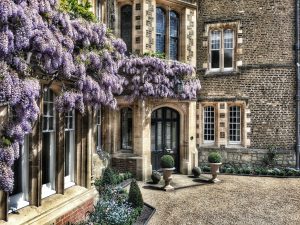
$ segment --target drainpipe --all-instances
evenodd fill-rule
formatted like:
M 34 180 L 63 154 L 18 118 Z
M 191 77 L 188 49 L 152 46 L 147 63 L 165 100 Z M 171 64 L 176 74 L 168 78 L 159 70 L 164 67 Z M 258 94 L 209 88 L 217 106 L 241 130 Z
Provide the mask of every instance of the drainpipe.
M 299 36 L 300 38 L 299 29 L 299 15 L 300 9 L 299 11 L 300 4 L 300 0 L 296 0 L 296 11 L 295 9 L 296 17 L 296 40 L 295 53 L 296 65 L 297 76 L 296 85 L 296 105 L 297 103 L 296 112 L 296 127 L 297 135 L 296 158 L 296 169 L 300 169 L 300 124 L 300 64 L 299 59 L 300 59 L 299 55 L 300 45 Z

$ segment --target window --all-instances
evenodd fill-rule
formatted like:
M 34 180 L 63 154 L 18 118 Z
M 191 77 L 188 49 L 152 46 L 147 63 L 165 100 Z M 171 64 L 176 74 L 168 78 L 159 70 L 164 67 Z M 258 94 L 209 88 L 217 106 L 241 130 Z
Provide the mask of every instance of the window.
M 229 107 L 229 142 L 232 144 L 240 144 L 241 140 L 241 110 L 239 106 L 233 106 Z
M 74 180 L 75 159 L 75 111 L 73 110 L 65 114 L 65 173 L 64 184 L 65 188 L 75 185 Z
M 175 60 L 179 59 L 178 58 L 178 54 L 179 38 L 179 17 L 177 13 L 173 11 L 171 11 L 170 14 L 170 59 Z
M 214 142 L 215 138 L 215 111 L 214 107 L 210 106 L 206 106 L 208 107 L 204 107 L 204 143 L 210 143 Z
M 101 143 L 102 145 L 101 140 L 101 110 L 99 110 L 101 109 L 97 110 L 96 121 L 96 146 L 97 148 L 101 148 Z
M 121 110 L 121 149 L 128 150 L 132 150 L 132 109 L 128 108 L 124 108 L 122 109 Z
M 101 22 L 102 13 L 102 9 L 101 0 L 95 0 L 95 13 L 97 20 Z
M 126 5 L 121 8 L 121 38 L 123 39 L 127 46 L 127 50 L 128 52 L 132 52 L 132 6 L 130 5 Z
M 29 205 L 28 198 L 28 170 L 29 166 L 28 161 L 28 152 L 29 148 L 28 143 L 28 135 L 26 135 L 24 139 L 24 141 L 23 145 L 19 147 L 20 152 L 19 157 L 14 163 L 12 168 L 14 172 L 14 186 L 13 191 L 14 192 L 10 193 L 9 200 L 9 208 L 15 210 L 26 206 Z
M 42 146 L 42 198 L 43 198 L 55 193 L 54 187 L 55 183 L 55 126 L 55 119 L 54 98 L 54 94 L 51 90 L 47 89 L 48 90 L 44 93 L 43 104 L 43 123 Z
M 156 7 L 156 52 L 161 53 L 165 53 L 165 45 L 166 27 L 166 16 L 165 12 L 162 8 L 158 7 L 157 9 Z
M 210 67 L 211 71 L 229 71 L 233 69 L 234 51 L 234 33 L 232 29 L 226 29 L 222 30 L 212 30 L 210 33 Z

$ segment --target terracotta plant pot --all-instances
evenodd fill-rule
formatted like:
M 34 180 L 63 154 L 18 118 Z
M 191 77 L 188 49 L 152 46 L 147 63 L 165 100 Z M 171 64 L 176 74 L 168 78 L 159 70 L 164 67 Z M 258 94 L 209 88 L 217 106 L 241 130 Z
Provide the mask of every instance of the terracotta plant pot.
M 165 184 L 164 189 L 166 191 L 170 191 L 174 190 L 174 187 L 171 186 L 170 183 L 172 179 L 172 174 L 175 169 L 176 168 L 162 168 L 163 172 L 163 179 L 165 180 Z
M 219 167 L 223 164 L 221 163 L 210 163 L 212 178 L 210 181 L 216 183 L 216 182 L 220 182 L 221 181 L 217 179 L 217 175 L 219 172 Z

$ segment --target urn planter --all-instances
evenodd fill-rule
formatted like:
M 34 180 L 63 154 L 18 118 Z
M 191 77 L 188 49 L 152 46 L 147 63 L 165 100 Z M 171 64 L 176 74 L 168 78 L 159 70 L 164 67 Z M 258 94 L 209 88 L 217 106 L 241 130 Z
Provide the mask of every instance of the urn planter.
M 174 187 L 170 185 L 170 183 L 172 179 L 172 174 L 175 169 L 175 167 L 171 168 L 162 168 L 163 174 L 163 178 L 165 182 L 164 190 L 166 191 L 170 191 L 174 190 Z
M 221 182 L 219 181 L 221 180 L 217 179 L 217 175 L 219 172 L 219 167 L 223 164 L 221 163 L 210 163 L 212 177 L 210 181 L 214 183 Z

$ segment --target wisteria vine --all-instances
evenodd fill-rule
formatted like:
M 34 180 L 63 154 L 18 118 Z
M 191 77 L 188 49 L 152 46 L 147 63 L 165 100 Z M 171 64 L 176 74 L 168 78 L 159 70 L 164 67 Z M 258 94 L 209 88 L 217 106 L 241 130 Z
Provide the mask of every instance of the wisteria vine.
M 37 103 L 43 92 L 41 87 L 40 80 L 50 81 L 58 80 L 61 85 L 61 91 L 55 100 L 57 110 L 64 112 L 75 109 L 84 114 L 86 105 L 91 105 L 95 107 L 106 106 L 117 108 L 117 102 L 115 96 L 126 94 L 132 99 L 148 97 L 158 97 L 188 99 L 196 98 L 196 92 L 201 88 L 198 80 L 193 78 L 194 69 L 189 65 L 177 62 L 169 62 L 151 57 L 125 57 L 126 45 L 122 40 L 114 37 L 106 28 L 104 24 L 89 22 L 81 18 L 71 19 L 69 15 L 58 8 L 56 0 L 0 0 L 0 95 L 7 101 L 11 112 L 9 118 L 1 127 L 0 134 L 0 189 L 10 193 L 13 188 L 13 172 L 11 168 L 19 153 L 19 147 L 23 142 L 25 134 L 30 133 L 40 111 Z M 175 92 L 175 86 L 183 80 L 183 89 L 181 93 Z

